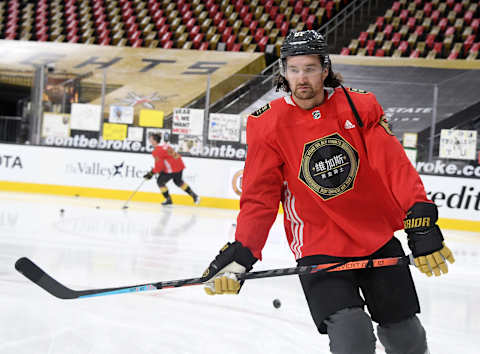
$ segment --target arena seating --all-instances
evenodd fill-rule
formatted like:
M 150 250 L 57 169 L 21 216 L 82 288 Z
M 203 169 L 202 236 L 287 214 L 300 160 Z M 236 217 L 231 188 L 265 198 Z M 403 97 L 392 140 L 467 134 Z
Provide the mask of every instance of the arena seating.
M 349 0 L 194 0 L 65 0 L 43 0 L 33 1 L 11 0 L 0 1 L 0 39 L 48 41 L 123 46 L 142 47 L 183 48 L 203 50 L 254 51 L 264 51 L 268 49 L 278 55 L 279 47 L 284 37 L 290 29 L 317 29 L 348 4 Z
M 391 8 L 387 10 L 384 16 L 380 17 L 355 39 L 351 40 L 349 45 L 341 50 L 341 55 L 356 55 L 425 58 L 465 59 L 472 60 L 479 59 L 480 39 L 479 27 L 480 23 L 480 6 L 478 1 L 462 0 L 434 0 L 430 1 L 418 0 L 411 1 L 401 0 L 394 2 Z

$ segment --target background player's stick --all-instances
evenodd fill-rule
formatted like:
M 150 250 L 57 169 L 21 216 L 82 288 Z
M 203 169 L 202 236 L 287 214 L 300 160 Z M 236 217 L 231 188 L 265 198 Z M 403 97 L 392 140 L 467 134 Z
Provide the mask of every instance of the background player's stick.
M 170 288 L 196 285 L 200 285 L 207 281 L 205 277 L 176 280 L 112 288 L 81 290 L 73 290 L 66 287 L 51 277 L 28 258 L 24 257 L 17 260 L 14 267 L 27 278 L 54 296 L 63 299 L 70 299 L 110 295 Z M 274 269 L 254 272 L 237 274 L 238 280 L 266 278 L 297 274 L 310 274 L 322 272 L 351 270 L 413 264 L 411 256 L 399 257 L 342 262 L 287 268 Z
M 142 179 L 142 181 L 132 194 L 130 196 L 123 206 L 122 209 L 126 209 L 128 208 L 128 204 L 133 197 L 141 187 L 146 180 L 144 179 Z

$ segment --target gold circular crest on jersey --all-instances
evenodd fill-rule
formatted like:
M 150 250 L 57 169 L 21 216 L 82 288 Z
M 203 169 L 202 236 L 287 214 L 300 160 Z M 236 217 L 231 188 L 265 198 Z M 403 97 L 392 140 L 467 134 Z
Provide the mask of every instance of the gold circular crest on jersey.
M 359 154 L 339 133 L 335 133 L 310 142 L 304 145 L 299 175 L 299 179 L 324 200 L 328 200 L 338 196 L 352 189 L 356 178 L 359 164 Z

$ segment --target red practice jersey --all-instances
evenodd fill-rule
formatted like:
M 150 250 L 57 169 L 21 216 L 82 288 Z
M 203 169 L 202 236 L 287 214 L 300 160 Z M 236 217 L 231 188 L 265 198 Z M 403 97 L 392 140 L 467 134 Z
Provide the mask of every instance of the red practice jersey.
M 158 173 L 162 172 L 167 173 L 174 173 L 182 171 L 185 167 L 181 155 L 176 152 L 172 147 L 167 144 L 160 144 L 155 147 L 152 153 L 155 161 L 155 165 L 152 172 L 154 173 Z
M 284 210 L 284 224 L 288 243 L 296 259 L 311 255 L 326 255 L 344 257 L 362 257 L 373 253 L 389 241 L 396 230 L 403 229 L 403 220 L 407 211 L 416 202 L 428 201 L 421 179 L 405 153 L 402 146 L 390 130 L 381 107 L 373 94 L 361 90 L 349 89 L 349 93 L 365 126 L 360 127 L 341 88 L 327 89 L 324 103 L 307 111 L 298 107 L 290 95 L 271 102 L 249 116 L 247 126 L 247 137 L 248 151 L 244 169 L 241 200 L 235 237 L 259 259 L 270 229 L 276 217 L 280 201 Z

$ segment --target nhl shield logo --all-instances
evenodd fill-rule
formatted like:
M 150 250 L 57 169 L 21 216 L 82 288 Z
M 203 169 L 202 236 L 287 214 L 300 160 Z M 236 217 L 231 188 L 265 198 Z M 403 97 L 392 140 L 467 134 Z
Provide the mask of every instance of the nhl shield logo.
M 319 119 L 320 117 L 321 119 L 321 112 L 318 110 L 316 110 L 312 112 L 312 115 L 315 120 Z

